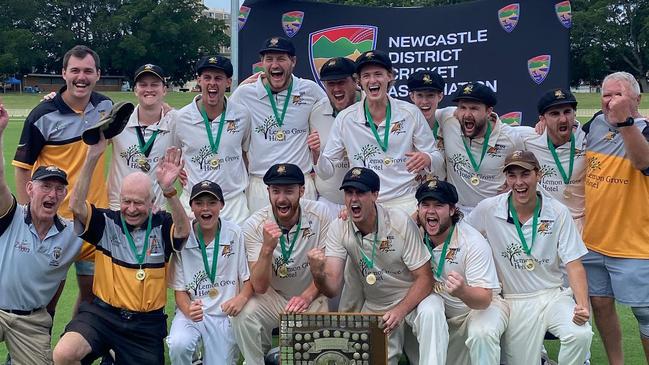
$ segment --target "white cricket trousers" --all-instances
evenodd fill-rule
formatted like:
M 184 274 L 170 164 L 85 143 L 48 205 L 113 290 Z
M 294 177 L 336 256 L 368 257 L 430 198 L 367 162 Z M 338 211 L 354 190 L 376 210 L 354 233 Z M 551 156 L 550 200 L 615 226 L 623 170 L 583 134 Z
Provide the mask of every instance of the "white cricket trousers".
M 241 351 L 246 361 L 246 365 L 264 365 L 264 357 L 266 352 L 270 349 L 272 342 L 272 329 L 279 327 L 280 317 L 280 313 L 284 312 L 284 309 L 288 301 L 274 290 L 271 286 L 265 294 L 254 294 L 248 301 L 238 316 L 231 318 L 235 337 Z M 307 312 L 328 312 L 328 302 L 326 296 L 319 296 L 310 305 Z
M 494 296 L 489 307 L 484 310 L 471 310 L 465 314 L 454 317 L 448 319 L 449 333 L 449 344 L 446 365 L 499 365 L 501 353 L 501 337 L 507 327 L 509 319 L 509 309 L 507 303 L 500 296 Z
M 227 316 L 217 316 L 204 314 L 203 320 L 199 322 L 195 322 L 185 316 L 181 311 L 177 309 L 171 327 L 169 335 L 166 339 L 169 350 L 169 356 L 172 365 L 191 365 L 192 361 L 192 357 L 201 339 L 203 343 L 203 365 L 236 365 L 239 358 L 239 350 L 235 341 L 230 321 Z
M 510 306 L 510 321 L 503 338 L 503 348 L 507 364 L 536 364 L 540 363 L 541 352 L 539 350 L 543 344 L 545 333 L 548 331 L 560 339 L 561 346 L 558 357 L 558 365 L 583 365 L 589 351 L 593 334 L 590 323 L 580 326 L 572 322 L 575 303 L 571 290 L 567 288 L 553 288 L 526 294 L 513 294 L 505 295 L 505 299 Z

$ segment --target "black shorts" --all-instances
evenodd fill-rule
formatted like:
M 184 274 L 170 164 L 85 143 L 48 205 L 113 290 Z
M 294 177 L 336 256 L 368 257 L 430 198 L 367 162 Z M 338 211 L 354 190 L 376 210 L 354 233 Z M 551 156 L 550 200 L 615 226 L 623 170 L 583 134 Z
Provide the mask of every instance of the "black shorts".
M 81 364 L 92 364 L 95 360 L 104 355 L 111 349 L 115 351 L 115 363 L 129 365 L 150 365 L 164 364 L 164 339 L 167 335 L 166 314 L 161 310 L 148 313 L 140 313 L 122 312 L 118 309 L 110 308 L 104 303 L 87 303 L 83 302 L 79 307 L 78 313 L 65 328 L 65 332 L 76 332 L 82 335 L 92 348 L 92 352 L 82 360 Z

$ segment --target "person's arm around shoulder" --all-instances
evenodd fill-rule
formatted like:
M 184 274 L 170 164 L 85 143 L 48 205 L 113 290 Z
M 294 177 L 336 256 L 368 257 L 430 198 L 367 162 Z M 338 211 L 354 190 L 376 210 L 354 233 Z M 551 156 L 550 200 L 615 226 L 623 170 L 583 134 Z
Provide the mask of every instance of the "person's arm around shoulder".
M 3 104 L 0 104 L 0 162 L 3 162 L 0 165 L 0 217 L 4 216 L 12 207 L 14 203 L 14 199 L 7 184 L 4 168 L 3 140 L 4 136 L 4 132 L 8 126 L 9 118 L 8 113 Z
M 173 184 L 179 177 L 184 166 L 184 162 L 182 158 L 182 150 L 176 147 L 169 147 L 166 151 L 163 161 L 158 164 L 156 172 L 157 181 L 161 188 L 170 208 L 173 222 L 173 238 L 178 239 L 186 239 L 189 235 L 191 227 L 188 217 L 177 195 L 177 191 Z M 174 249 L 179 250 L 179 248 Z

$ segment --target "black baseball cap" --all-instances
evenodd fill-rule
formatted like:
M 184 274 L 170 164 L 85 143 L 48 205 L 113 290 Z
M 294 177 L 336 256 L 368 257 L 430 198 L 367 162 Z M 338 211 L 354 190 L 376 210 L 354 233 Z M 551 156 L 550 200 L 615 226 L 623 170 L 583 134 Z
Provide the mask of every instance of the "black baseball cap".
M 443 92 L 445 84 L 444 80 L 438 73 L 434 71 L 420 70 L 410 75 L 407 81 L 408 90 L 411 92 L 416 91 L 430 90 Z
M 194 199 L 203 194 L 209 194 L 213 196 L 219 200 L 224 203 L 223 193 L 221 187 L 215 182 L 208 180 L 203 180 L 193 186 L 191 190 L 189 202 L 190 204 Z
M 134 81 L 137 82 L 138 78 L 146 74 L 150 74 L 158 78 L 162 81 L 164 82 L 164 73 L 163 69 L 159 66 L 152 64 L 147 64 L 140 66 L 135 72 L 134 77 Z
M 568 90 L 558 88 L 547 91 L 540 99 L 537 105 L 537 108 L 540 115 L 544 114 L 547 110 L 555 106 L 570 104 L 575 110 L 577 106 L 577 101 L 574 95 Z
M 497 100 L 496 95 L 491 88 L 483 84 L 477 82 L 473 82 L 465 85 L 465 86 L 459 89 L 452 102 L 456 102 L 460 100 L 468 100 L 481 102 L 489 107 L 493 107 L 497 104 Z
M 290 185 L 294 184 L 303 185 L 305 184 L 305 179 L 304 174 L 300 168 L 296 165 L 287 163 L 280 163 L 272 166 L 268 169 L 263 178 L 263 182 L 267 185 Z
M 339 191 L 348 188 L 355 188 L 364 192 L 370 191 L 373 192 L 380 190 L 380 178 L 373 170 L 362 167 L 354 167 L 347 172 L 344 177 Z
M 126 125 L 130 116 L 134 110 L 135 106 L 129 102 L 120 102 L 115 104 L 109 113 L 105 116 L 95 125 L 82 132 L 82 138 L 83 142 L 89 145 L 93 145 L 98 143 L 100 139 L 100 133 L 103 133 L 105 138 L 109 139 L 121 133 Z
M 415 196 L 419 204 L 426 199 L 433 199 L 443 204 L 457 204 L 459 200 L 457 191 L 454 185 L 445 181 L 444 181 L 434 179 L 423 182 L 417 189 Z
M 325 81 L 335 80 L 339 80 L 344 79 L 351 76 L 355 73 L 355 62 L 345 57 L 336 57 L 330 59 L 321 67 L 320 72 L 320 80 Z
M 380 66 L 386 69 L 390 72 L 393 72 L 392 63 L 387 53 L 379 50 L 373 50 L 362 53 L 356 60 L 356 73 L 360 73 L 360 71 L 364 66 L 372 64 Z
M 231 63 L 230 59 L 219 55 L 214 55 L 210 56 L 204 56 L 197 62 L 196 67 L 196 71 L 199 76 L 205 69 L 214 69 L 221 70 L 225 73 L 228 78 L 231 78 L 233 74 L 233 67 Z
M 265 40 L 260 50 L 259 49 L 259 54 L 262 55 L 268 52 L 285 53 L 289 54 L 291 56 L 295 56 L 295 48 L 292 42 L 288 39 L 281 37 L 272 37 Z
M 68 185 L 67 177 L 67 173 L 63 170 L 53 165 L 47 166 L 39 166 L 33 173 L 31 177 L 32 181 L 52 179 L 57 179 L 61 181 L 64 185 Z

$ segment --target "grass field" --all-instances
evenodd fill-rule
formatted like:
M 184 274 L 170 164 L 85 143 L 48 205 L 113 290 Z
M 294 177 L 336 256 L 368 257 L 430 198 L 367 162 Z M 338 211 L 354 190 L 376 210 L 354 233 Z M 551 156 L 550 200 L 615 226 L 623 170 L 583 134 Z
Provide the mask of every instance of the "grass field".
M 638 334 L 638 326 L 629 308 L 624 306 L 618 306 L 618 312 L 621 321 L 623 332 L 624 351 L 627 364 L 645 364 L 644 356 Z M 65 325 L 70 320 L 77 294 L 76 280 L 73 268 L 68 275 L 68 282 L 58 305 L 53 330 L 53 344 L 55 344 Z M 14 191 L 14 170 L 11 163 L 21 131 L 23 118 L 12 118 L 9 126 L 5 132 L 3 150 L 6 176 L 11 189 Z M 0 95 L 7 109 L 31 109 L 37 104 L 42 96 L 38 95 Z M 596 332 L 591 349 L 592 355 L 591 363 L 595 365 L 606 364 L 607 362 L 600 337 Z M 595 94 L 576 94 L 580 107 L 591 109 L 599 109 L 599 96 Z M 188 93 L 168 93 L 167 102 L 172 106 L 178 108 L 190 102 L 194 94 Z M 115 101 L 127 100 L 136 101 L 132 93 L 107 93 Z M 556 359 L 559 345 L 558 341 L 546 341 L 546 346 L 552 358 Z M 173 296 L 169 291 L 166 311 L 170 318 L 173 314 Z M 4 343 L 0 343 L 0 363 L 2 363 L 6 355 L 6 348 Z M 649 108 L 649 95 L 644 94 L 643 108 Z

